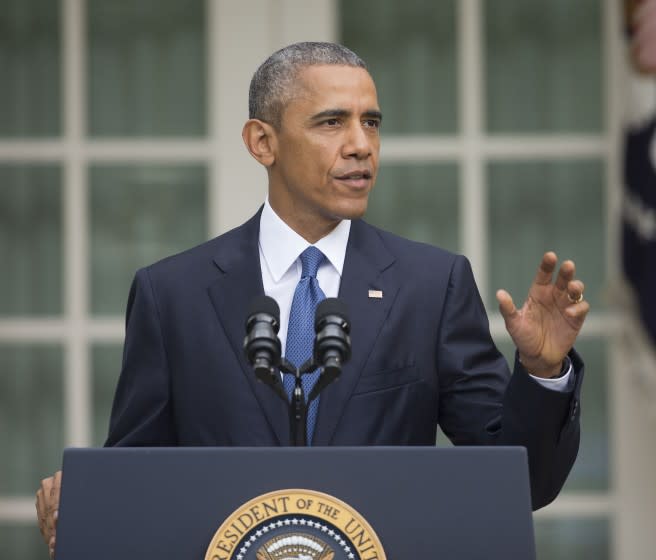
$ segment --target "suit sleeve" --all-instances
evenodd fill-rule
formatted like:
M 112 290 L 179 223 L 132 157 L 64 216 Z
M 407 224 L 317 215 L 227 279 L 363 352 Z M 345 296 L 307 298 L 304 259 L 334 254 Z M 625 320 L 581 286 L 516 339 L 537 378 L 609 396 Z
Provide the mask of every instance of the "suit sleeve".
M 575 351 L 570 352 L 575 374 L 573 390 L 566 392 L 557 392 L 544 387 L 532 379 L 516 359 L 512 377 L 505 360 L 496 348 L 490 336 L 488 320 L 468 262 L 464 257 L 457 257 L 452 268 L 439 333 L 437 360 L 440 389 L 440 407 L 439 420 L 444 433 L 457 445 L 519 445 L 527 448 L 533 510 L 552 502 L 562 487 L 577 455 L 579 443 L 580 388 L 583 375 L 583 363 Z
M 126 318 L 126 334 L 124 347 L 122 368 L 111 412 L 109 434 L 105 446 L 172 446 L 177 444 L 173 419 L 170 391 L 169 370 L 154 291 L 147 269 L 138 271 L 133 281 L 129 296 Z

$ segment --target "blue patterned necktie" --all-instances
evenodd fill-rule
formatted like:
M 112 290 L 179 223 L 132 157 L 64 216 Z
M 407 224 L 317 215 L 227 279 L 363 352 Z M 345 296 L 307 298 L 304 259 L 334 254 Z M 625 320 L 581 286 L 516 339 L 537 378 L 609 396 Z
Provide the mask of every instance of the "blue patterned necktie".
M 325 257 L 323 253 L 315 247 L 310 246 L 300 256 L 302 267 L 301 278 L 295 290 L 290 311 L 286 345 L 286 357 L 291 363 L 300 368 L 302 364 L 312 356 L 315 334 L 314 323 L 316 307 L 325 297 L 316 277 L 318 269 Z M 311 446 L 318 411 L 319 397 L 311 403 L 307 413 L 307 443 Z M 306 400 L 319 376 L 319 368 L 311 373 L 302 376 L 302 384 Z M 294 376 L 290 374 L 285 374 L 283 380 L 285 389 L 290 400 L 295 385 Z

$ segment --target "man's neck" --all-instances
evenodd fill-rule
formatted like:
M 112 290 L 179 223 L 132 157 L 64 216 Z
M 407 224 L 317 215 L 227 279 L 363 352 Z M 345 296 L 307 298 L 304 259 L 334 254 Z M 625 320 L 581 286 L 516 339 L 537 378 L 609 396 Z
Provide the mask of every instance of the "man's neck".
M 311 244 L 315 244 L 321 239 L 330 234 L 343 220 L 335 218 L 334 220 L 324 219 L 319 219 L 315 216 L 309 216 L 302 212 L 282 212 L 273 200 L 269 196 L 269 204 L 278 217 L 288 225 L 293 230 Z

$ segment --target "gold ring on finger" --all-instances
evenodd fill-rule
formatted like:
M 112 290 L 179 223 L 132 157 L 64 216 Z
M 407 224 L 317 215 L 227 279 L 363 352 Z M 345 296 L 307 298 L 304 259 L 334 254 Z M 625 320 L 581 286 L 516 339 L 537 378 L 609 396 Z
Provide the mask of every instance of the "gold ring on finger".
M 583 293 L 581 292 L 578 296 L 577 298 L 573 298 L 568 291 L 567 295 L 569 302 L 573 304 L 577 304 L 583 301 Z

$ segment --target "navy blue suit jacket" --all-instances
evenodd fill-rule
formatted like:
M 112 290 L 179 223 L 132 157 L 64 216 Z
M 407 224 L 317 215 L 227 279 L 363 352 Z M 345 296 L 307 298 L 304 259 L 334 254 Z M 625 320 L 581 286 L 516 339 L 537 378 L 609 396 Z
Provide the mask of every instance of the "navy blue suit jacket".
M 467 259 L 427 245 L 408 241 L 359 221 L 352 222 L 339 295 L 349 308 L 353 353 L 340 378 L 322 393 L 313 445 L 435 445 L 437 423 L 456 445 L 524 445 L 528 450 L 534 508 L 553 500 L 561 487 L 577 454 L 579 437 L 578 398 L 583 371 L 579 356 L 571 352 L 577 379 L 573 392 L 561 393 L 542 388 L 516 364 L 512 378 L 506 362 L 490 338 L 487 318 Z M 129 296 L 123 366 L 113 408 L 107 445 L 274 446 L 290 444 L 288 414 L 284 404 L 269 387 L 257 382 L 242 352 L 245 316 L 253 297 L 263 294 L 258 248 L 259 213 L 245 224 L 202 245 L 138 271 Z M 368 298 L 369 289 L 382 290 L 382 299 Z

